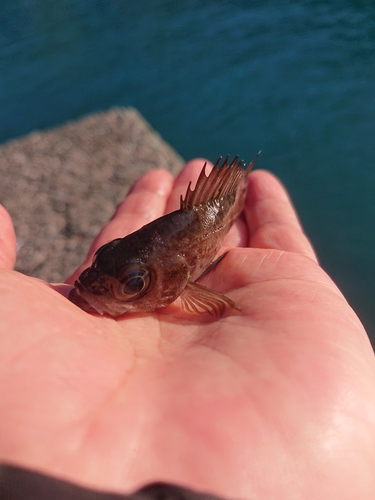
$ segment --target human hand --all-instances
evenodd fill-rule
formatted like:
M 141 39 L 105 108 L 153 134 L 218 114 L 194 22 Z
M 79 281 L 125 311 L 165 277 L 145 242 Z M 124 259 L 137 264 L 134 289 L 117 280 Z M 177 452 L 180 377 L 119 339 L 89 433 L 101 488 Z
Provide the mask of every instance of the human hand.
M 53 286 L 13 271 L 16 243 L 10 220 L 4 209 L 0 215 L 0 327 L 0 460 L 37 469 L 93 487 L 127 492 L 152 481 L 166 481 L 232 498 L 265 499 L 295 498 L 308 499 L 371 499 L 375 498 L 375 361 L 365 330 L 335 285 L 318 265 L 312 247 L 304 235 L 284 189 L 271 174 L 259 170 L 250 174 L 248 195 L 243 215 L 227 236 L 222 249 L 231 251 L 201 282 L 227 295 L 242 307 L 241 313 L 229 311 L 218 321 L 207 315 L 189 315 L 175 304 L 148 314 L 131 314 L 116 318 L 88 314 L 65 299 L 71 286 Z M 140 179 L 93 244 L 88 259 L 70 279 L 70 283 L 89 264 L 96 249 L 109 240 L 128 234 L 146 223 L 176 208 L 189 180 L 196 178 L 203 161 L 192 161 L 175 181 L 165 171 L 153 171 Z

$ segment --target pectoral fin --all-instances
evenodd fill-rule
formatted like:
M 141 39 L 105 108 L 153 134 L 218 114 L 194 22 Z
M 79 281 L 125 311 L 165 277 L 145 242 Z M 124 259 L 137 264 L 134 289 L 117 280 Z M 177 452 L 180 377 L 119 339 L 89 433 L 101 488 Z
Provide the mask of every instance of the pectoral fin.
M 210 264 L 197 279 L 196 281 L 200 280 L 203 276 L 204 276 L 216 266 L 229 252 L 230 251 L 226 251 L 225 253 L 221 255 Z
M 182 308 L 191 313 L 198 313 L 196 314 L 208 313 L 214 316 L 218 317 L 222 316 L 227 306 L 229 306 L 237 310 L 242 310 L 233 301 L 224 295 L 197 283 L 189 281 L 186 286 L 180 297 L 182 302 Z

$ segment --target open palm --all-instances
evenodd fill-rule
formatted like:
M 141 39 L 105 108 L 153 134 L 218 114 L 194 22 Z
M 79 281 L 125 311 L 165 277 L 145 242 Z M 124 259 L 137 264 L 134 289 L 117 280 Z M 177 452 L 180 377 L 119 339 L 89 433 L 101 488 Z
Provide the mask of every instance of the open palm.
M 231 251 L 201 282 L 227 295 L 242 307 L 242 311 L 228 311 L 219 321 L 207 315 L 193 315 L 182 311 L 177 303 L 151 313 L 110 318 L 84 312 L 66 299 L 71 285 L 53 286 L 13 271 L 15 240 L 9 216 L 1 211 L 0 258 L 0 460 L 27 466 L 94 487 L 119 491 L 129 491 L 152 481 L 167 481 L 233 498 L 254 499 L 335 499 L 375 499 L 375 365 L 373 353 L 363 327 L 333 282 L 318 265 L 282 185 L 265 170 L 251 173 L 244 214 L 228 234 L 222 249 Z M 202 161 L 190 162 L 174 182 L 166 171 L 154 171 L 141 178 L 95 241 L 86 261 L 68 282 L 88 266 L 96 249 L 107 241 L 129 233 L 157 217 L 177 208 L 179 196 L 201 168 Z

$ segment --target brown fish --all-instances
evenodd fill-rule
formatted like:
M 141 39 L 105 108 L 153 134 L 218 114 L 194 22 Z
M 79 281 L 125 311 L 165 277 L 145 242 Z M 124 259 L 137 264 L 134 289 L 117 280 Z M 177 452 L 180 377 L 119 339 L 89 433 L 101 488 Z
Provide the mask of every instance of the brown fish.
M 197 283 L 196 280 L 217 264 L 226 254 L 214 259 L 227 233 L 242 211 L 247 189 L 247 177 L 254 164 L 256 156 L 246 169 L 237 156 L 228 164 L 229 155 L 220 166 L 221 156 L 207 177 L 205 173 L 205 163 L 193 191 L 190 183 L 184 199 L 181 195 L 180 208 L 151 222 L 128 236 L 116 239 L 102 246 L 96 253 L 91 266 L 82 272 L 69 295 L 69 299 L 84 310 L 118 316 L 128 312 L 152 311 L 170 304 L 180 296 L 183 309 L 193 313 L 208 313 L 220 317 L 228 306 L 240 310 L 234 302 L 224 295 Z

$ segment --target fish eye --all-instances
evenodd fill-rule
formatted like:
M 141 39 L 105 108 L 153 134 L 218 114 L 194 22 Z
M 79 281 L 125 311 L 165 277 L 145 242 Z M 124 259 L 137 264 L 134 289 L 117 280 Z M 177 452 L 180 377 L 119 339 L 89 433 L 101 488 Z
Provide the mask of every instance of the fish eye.
M 125 293 L 129 295 L 137 294 L 142 291 L 145 285 L 145 281 L 143 277 L 143 276 L 136 275 L 136 276 L 129 278 L 124 285 L 123 288 L 124 293 Z
M 121 295 L 125 295 L 129 298 L 133 298 L 141 294 L 145 293 L 148 288 L 150 284 L 150 274 L 147 269 L 142 267 L 138 267 L 137 269 L 128 269 L 126 273 L 120 281 L 119 287 L 119 291 Z

